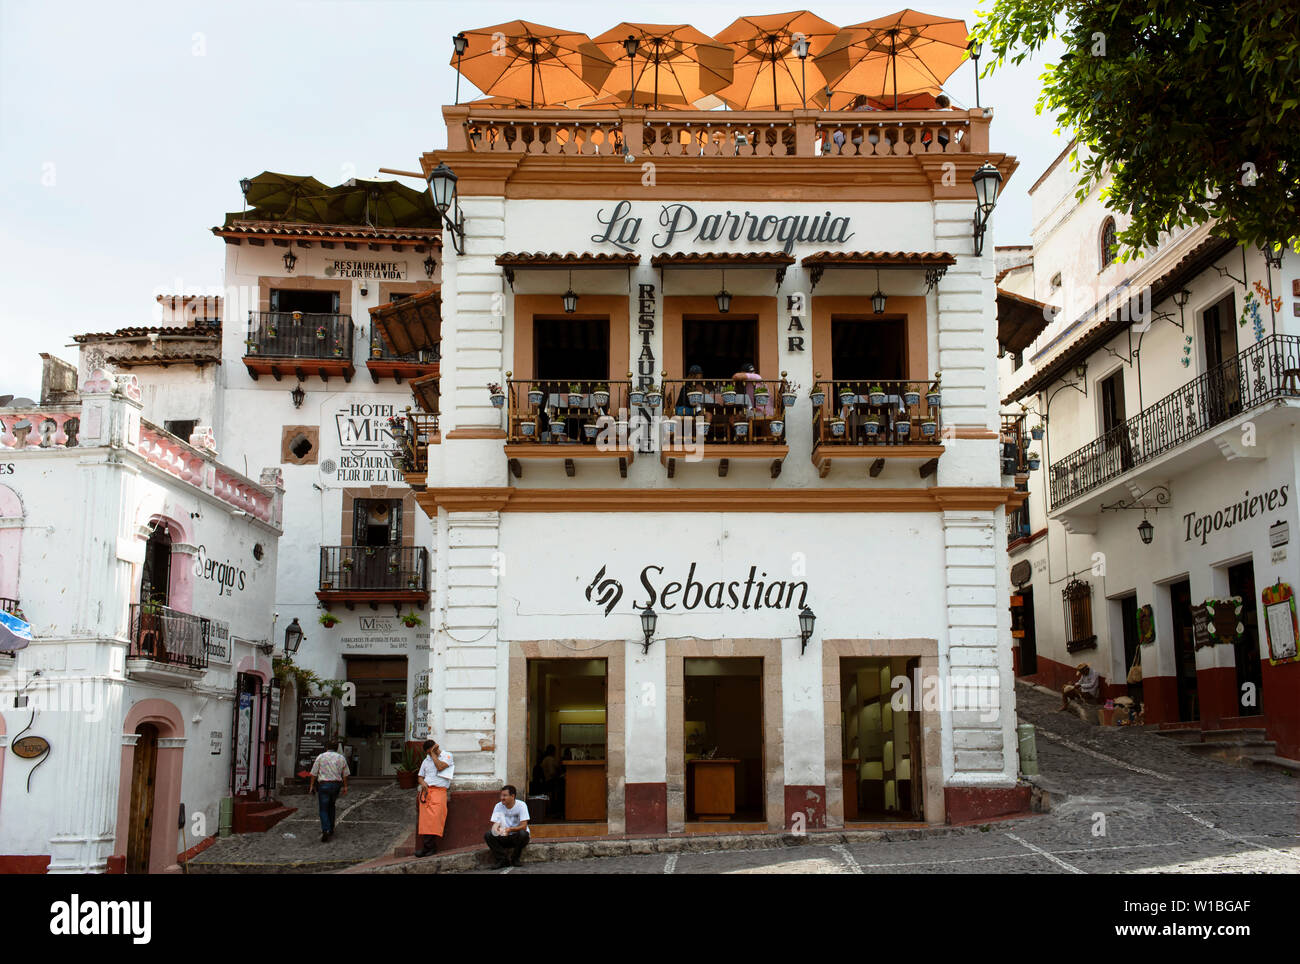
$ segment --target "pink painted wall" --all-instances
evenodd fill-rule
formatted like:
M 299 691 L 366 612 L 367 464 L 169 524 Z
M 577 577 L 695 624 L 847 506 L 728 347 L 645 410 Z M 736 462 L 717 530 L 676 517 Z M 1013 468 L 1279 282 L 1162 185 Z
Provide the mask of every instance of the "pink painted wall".
M 177 819 L 180 804 L 183 755 L 183 747 L 163 748 L 158 749 L 155 784 L 153 831 L 150 850 L 149 873 L 161 873 L 177 862 Z M 159 699 L 146 699 L 135 704 L 128 713 L 123 725 L 123 735 L 132 735 L 142 723 L 152 723 L 158 727 L 160 739 L 185 737 L 184 722 L 179 711 L 172 703 Z M 125 855 L 129 830 L 132 771 L 134 759 L 134 746 L 122 745 L 115 850 L 117 854 Z

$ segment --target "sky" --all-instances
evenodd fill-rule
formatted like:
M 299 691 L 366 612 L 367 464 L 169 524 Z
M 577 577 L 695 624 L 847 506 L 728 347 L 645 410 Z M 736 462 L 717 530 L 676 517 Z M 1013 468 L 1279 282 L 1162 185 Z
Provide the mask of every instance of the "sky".
M 74 334 L 155 323 L 156 294 L 221 286 L 226 245 L 209 230 L 242 204 L 238 180 L 265 170 L 314 176 L 332 186 L 352 176 L 375 177 L 379 166 L 418 171 L 418 156 L 447 143 L 440 108 L 456 98 L 450 39 L 457 31 L 522 19 L 597 35 L 620 21 L 690 24 L 713 35 L 740 16 L 789 10 L 783 5 L 634 0 L 614 6 L 604 2 L 478 2 L 347 0 L 72 3 L 55 0 L 0 0 L 0 366 L 0 394 L 38 397 L 41 350 L 75 361 Z M 1020 167 L 1006 186 L 993 219 L 994 244 L 1028 243 L 1031 225 L 1027 190 L 1067 143 L 1049 116 L 1034 113 L 1042 65 L 1054 56 L 1039 57 L 980 80 L 980 104 L 994 109 L 990 147 L 1017 157 Z M 820 2 L 812 12 L 838 25 L 858 23 L 901 9 L 896 4 Z M 957 107 L 974 105 L 974 68 L 968 62 L 945 85 Z M 918 9 L 976 23 L 974 2 L 927 2 Z M 479 95 L 462 82 L 462 101 Z

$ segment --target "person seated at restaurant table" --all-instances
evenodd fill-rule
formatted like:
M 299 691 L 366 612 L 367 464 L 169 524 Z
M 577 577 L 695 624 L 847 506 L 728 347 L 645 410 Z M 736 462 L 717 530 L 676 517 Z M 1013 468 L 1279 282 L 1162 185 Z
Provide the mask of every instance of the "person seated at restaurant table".
M 751 363 L 745 365 L 743 370 L 733 375 L 733 379 L 737 382 L 737 389 L 743 389 L 747 399 L 747 407 L 766 415 L 771 415 L 774 411 L 771 391 L 769 391 L 769 401 L 760 408 L 756 408 L 754 400 L 754 383 L 763 381 L 762 376 L 755 371 L 755 366 Z M 741 386 L 741 382 L 749 382 L 750 384 Z
M 675 415 L 691 415 L 695 413 L 694 407 L 690 405 L 687 397 L 690 390 L 704 390 L 703 375 L 702 368 L 698 365 L 691 365 L 688 371 L 687 377 L 678 394 L 675 404 Z

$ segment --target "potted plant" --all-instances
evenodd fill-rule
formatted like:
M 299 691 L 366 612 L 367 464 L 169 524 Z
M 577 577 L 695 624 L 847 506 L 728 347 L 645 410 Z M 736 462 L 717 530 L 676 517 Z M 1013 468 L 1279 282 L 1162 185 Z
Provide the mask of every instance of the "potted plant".
M 1026 461 L 1030 471 L 1036 471 L 1040 465 L 1040 455 L 1035 451 L 1029 451 L 1026 456 Z
M 1032 439 L 1036 441 L 1039 440 L 1043 440 L 1044 432 L 1043 426 L 1040 424 L 1035 426 L 1031 427 L 1030 432 Z
M 819 408 L 823 406 L 825 401 L 825 391 L 814 385 L 810 390 L 809 394 L 810 402 L 814 408 Z
M 253 339 L 249 339 L 244 343 L 246 344 L 247 354 L 258 354 L 258 345 Z
M 569 387 L 568 398 L 568 405 L 571 407 L 578 407 L 582 406 L 585 397 L 580 383 L 571 383 Z
M 921 433 L 924 438 L 933 438 L 937 433 L 937 420 L 933 414 L 929 414 L 920 421 Z
M 327 610 L 322 612 L 318 620 L 321 625 L 326 628 L 331 628 L 338 624 L 339 620 L 334 614 Z
M 595 421 L 586 421 L 583 425 L 583 429 L 584 437 L 589 440 L 594 440 L 598 433 L 599 427 Z
M 723 398 L 723 403 L 727 405 L 733 405 L 737 403 L 737 394 L 734 383 L 723 383 L 720 388 Z
M 659 408 L 663 402 L 663 394 L 661 388 L 652 383 L 645 389 L 645 404 L 651 408 Z
M 868 393 L 869 403 L 872 405 L 884 405 L 886 402 L 886 396 L 882 385 L 875 385 L 870 388 Z
M 712 414 L 706 411 L 699 413 L 696 417 L 696 438 L 706 438 L 710 433 L 712 422 Z
M 551 415 L 548 428 L 553 440 L 557 440 L 567 434 L 564 420 L 557 415 Z
M 738 421 L 732 425 L 734 436 L 738 439 L 744 439 L 748 437 L 749 423 L 744 421 Z
M 324 340 L 327 334 L 326 329 L 323 325 L 317 327 L 315 332 L 317 340 Z M 297 316 L 294 320 L 300 320 L 301 314 L 295 313 Z
M 353 558 L 350 555 L 343 558 L 341 565 L 342 569 L 346 572 L 352 571 L 354 564 Z
M 537 422 L 530 420 L 519 423 L 519 430 L 521 435 L 525 437 L 536 437 Z
M 841 407 L 850 408 L 852 407 L 857 398 L 857 393 L 853 390 L 846 387 L 841 389 L 839 393 L 839 399 Z
M 401 763 L 396 772 L 397 784 L 403 789 L 414 789 L 417 785 L 418 771 L 423 761 L 418 756 L 413 747 L 408 744 L 404 749 Z
M 930 386 L 926 396 L 927 406 L 932 409 L 936 409 L 941 407 L 941 395 L 938 381 L 936 381 Z
M 535 407 L 542 405 L 546 394 L 539 388 L 533 388 L 528 391 L 527 396 L 530 406 Z
M 398 574 L 400 567 L 399 560 L 395 554 L 391 554 L 387 566 L 387 570 L 389 574 Z
M 910 435 L 911 425 L 910 418 L 905 415 L 898 417 L 894 422 L 894 429 L 900 440 L 907 439 Z
M 911 386 L 909 386 L 902 394 L 903 401 L 905 406 L 911 407 L 919 405 L 920 399 L 920 392 Z
M 364 550 L 367 557 L 373 557 L 375 553 L 375 548 L 372 546 L 366 546 Z
M 272 338 L 276 338 L 278 330 L 276 324 L 271 322 L 267 329 L 267 335 Z
M 372 342 L 371 347 L 371 357 L 376 359 L 382 356 L 382 348 L 377 342 Z
M 293 321 L 296 323 L 300 323 L 303 317 L 303 312 L 295 310 L 291 313 Z
M 404 625 L 408 628 L 414 628 L 418 626 L 423 625 L 423 621 L 417 613 L 413 610 L 409 610 L 406 614 L 401 617 Z
M 342 344 L 336 344 L 333 349 L 333 354 L 337 357 L 342 357 L 344 352 Z
M 770 389 L 764 384 L 760 383 L 754 389 L 754 403 L 755 407 L 766 408 L 770 400 Z
M 490 382 L 487 386 L 490 394 L 490 400 L 493 407 L 499 408 L 503 408 L 506 398 L 505 393 L 499 384 Z
M 407 576 L 407 588 L 410 590 L 419 590 L 419 578 L 413 573 Z
M 785 372 L 782 373 L 783 385 L 781 395 L 783 407 L 787 409 L 794 407 L 797 401 L 799 386 L 796 382 L 790 381 L 785 381 Z
M 774 438 L 779 438 L 783 435 L 784 429 L 784 420 L 780 419 L 772 419 L 768 424 L 769 431 Z
M 843 437 L 845 433 L 845 422 L 844 418 L 837 415 L 832 417 L 829 421 L 830 423 L 830 429 L 832 437 Z
M 702 406 L 704 401 L 704 391 L 700 386 L 687 388 L 687 401 L 690 406 L 695 407 Z
M 608 385 L 604 384 L 596 384 L 591 391 L 592 401 L 595 406 L 602 409 L 608 406 L 610 399 L 610 395 Z
M 868 414 L 863 424 L 865 431 L 868 436 L 874 436 L 878 435 L 880 428 L 880 416 L 876 414 Z

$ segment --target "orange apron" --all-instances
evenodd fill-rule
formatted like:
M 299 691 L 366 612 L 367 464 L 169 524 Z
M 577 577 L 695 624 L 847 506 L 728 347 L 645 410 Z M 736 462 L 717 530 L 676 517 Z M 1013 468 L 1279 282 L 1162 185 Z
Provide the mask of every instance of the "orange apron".
M 422 790 L 418 821 L 418 833 L 424 835 L 431 835 L 442 836 L 444 830 L 447 814 L 447 788 L 434 786 Z

